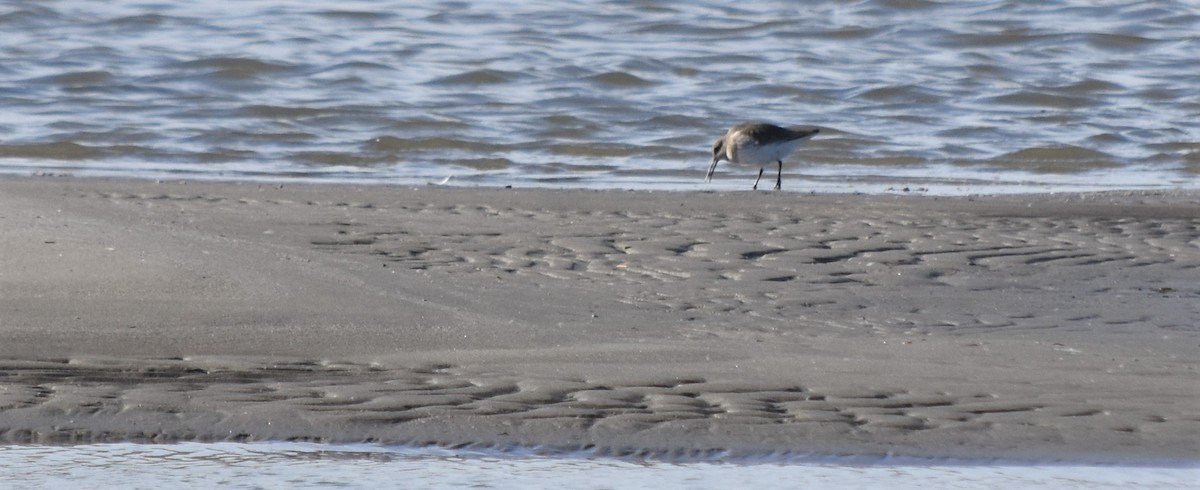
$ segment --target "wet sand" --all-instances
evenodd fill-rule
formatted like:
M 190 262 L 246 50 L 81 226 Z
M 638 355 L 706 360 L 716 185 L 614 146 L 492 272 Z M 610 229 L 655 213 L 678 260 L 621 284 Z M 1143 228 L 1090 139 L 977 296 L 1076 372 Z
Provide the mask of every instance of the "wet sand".
M 699 193 L 172 182 L 2 177 L 0 189 L 0 442 L 291 440 L 585 449 L 601 454 L 819 453 L 1117 461 L 1200 458 L 1200 192 L 1180 191 L 953 198 L 765 193 Z

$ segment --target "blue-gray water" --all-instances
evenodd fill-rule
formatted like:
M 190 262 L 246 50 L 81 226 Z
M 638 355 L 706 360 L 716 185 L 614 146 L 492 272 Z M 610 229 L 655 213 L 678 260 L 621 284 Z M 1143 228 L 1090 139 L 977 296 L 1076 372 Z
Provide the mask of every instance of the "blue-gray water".
M 751 119 L 822 127 L 822 134 L 789 158 L 785 180 L 791 190 L 853 189 L 877 192 L 904 187 L 966 190 L 1196 187 L 1200 172 L 1200 4 L 1188 1 L 1123 2 L 986 0 L 942 2 L 929 0 L 684 2 L 616 1 L 425 2 L 256 0 L 229 2 L 31 1 L 0 1 L 0 172 L 198 178 L 287 178 L 406 183 L 434 182 L 601 187 L 748 189 L 754 170 L 722 167 L 714 184 L 701 183 L 712 140 L 731 124 Z
M 240 443 L 187 443 L 171 445 L 103 444 L 73 446 L 0 446 L 0 480 L 6 489 L 83 488 L 157 489 L 164 488 L 384 488 L 635 489 L 828 488 L 832 489 L 877 488 L 923 490 L 933 488 L 980 489 L 1174 489 L 1195 488 L 1200 469 L 1182 466 L 1110 466 L 1067 464 L 1029 465 L 958 460 L 866 460 L 862 458 L 811 458 L 788 461 L 692 462 L 501 454 L 492 452 L 397 448 L 363 445 L 347 446 L 289 443 L 244 444 Z

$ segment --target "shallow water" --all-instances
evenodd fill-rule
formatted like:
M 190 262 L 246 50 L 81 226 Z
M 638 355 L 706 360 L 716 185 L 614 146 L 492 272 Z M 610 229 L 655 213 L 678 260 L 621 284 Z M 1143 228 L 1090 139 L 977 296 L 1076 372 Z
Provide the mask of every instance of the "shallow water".
M 654 488 L 663 490 L 679 488 L 859 488 L 921 489 L 934 488 L 982 489 L 1001 488 L 1017 489 L 1192 488 L 1200 476 L 1200 469 L 1184 467 L 1055 465 L 1023 465 L 946 460 L 866 461 L 860 458 L 799 458 L 787 461 L 723 463 L 719 462 L 668 462 L 649 460 L 548 456 L 430 448 L 420 449 L 361 445 L 339 446 L 297 443 L 185 443 L 170 445 L 149 445 L 121 443 L 71 446 L 0 446 L 0 480 L 10 489 L 66 488 L 84 486 L 91 488 L 495 488 L 541 489 L 578 488 Z
M 1194 72 L 1200 60 L 1200 10 L 1194 2 L 984 1 L 945 2 L 888 0 L 807 2 L 769 1 L 660 3 L 640 0 L 480 2 L 313 1 L 175 2 L 57 0 L 0 3 L 0 173 L 48 172 L 153 177 L 294 179 L 404 183 L 449 181 L 456 184 L 747 189 L 754 170 L 722 167 L 715 184 L 701 184 L 712 140 L 733 122 L 754 119 L 822 127 L 822 134 L 791 157 L 787 189 L 884 191 L 891 189 L 971 190 L 1196 187 L 1200 172 L 1200 96 Z

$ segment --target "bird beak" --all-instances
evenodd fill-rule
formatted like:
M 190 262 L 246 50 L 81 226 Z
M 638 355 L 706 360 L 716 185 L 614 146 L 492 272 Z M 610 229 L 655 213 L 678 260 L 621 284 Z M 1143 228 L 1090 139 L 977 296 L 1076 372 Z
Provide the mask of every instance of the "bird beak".
M 713 175 L 716 167 L 719 161 L 719 158 L 714 157 L 709 167 L 705 178 L 705 182 L 710 182 Z

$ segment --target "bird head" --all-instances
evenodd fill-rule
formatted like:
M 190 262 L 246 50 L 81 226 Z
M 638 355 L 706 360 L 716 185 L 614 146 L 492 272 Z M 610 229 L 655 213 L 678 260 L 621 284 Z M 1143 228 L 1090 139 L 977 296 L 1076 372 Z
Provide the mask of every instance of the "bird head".
M 706 182 L 711 181 L 711 178 L 719 161 L 723 159 L 728 159 L 725 149 L 725 138 L 723 137 L 713 143 L 713 156 L 705 178 Z

